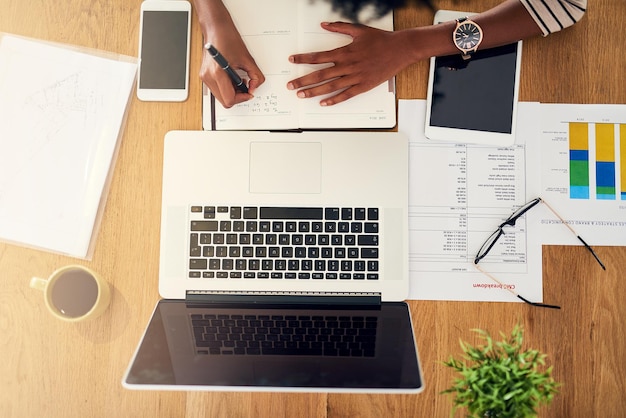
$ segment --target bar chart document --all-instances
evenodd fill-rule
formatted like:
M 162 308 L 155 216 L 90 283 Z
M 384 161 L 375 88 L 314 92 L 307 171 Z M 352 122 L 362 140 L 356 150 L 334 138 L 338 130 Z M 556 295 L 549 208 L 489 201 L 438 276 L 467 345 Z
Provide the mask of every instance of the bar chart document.
M 621 246 L 626 245 L 626 105 L 610 105 L 542 104 L 542 130 L 541 135 L 542 197 L 556 206 L 563 217 L 590 245 L 608 245 Z M 557 219 L 541 219 L 544 244 L 579 244 L 578 240 Z

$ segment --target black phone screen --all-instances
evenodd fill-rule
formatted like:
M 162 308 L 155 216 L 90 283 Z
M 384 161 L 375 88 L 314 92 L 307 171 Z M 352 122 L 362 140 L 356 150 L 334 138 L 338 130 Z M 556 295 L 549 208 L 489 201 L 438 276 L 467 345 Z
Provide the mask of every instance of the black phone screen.
M 141 56 L 139 84 L 140 89 L 186 89 L 188 26 L 188 11 L 143 11 L 143 28 L 141 46 Z

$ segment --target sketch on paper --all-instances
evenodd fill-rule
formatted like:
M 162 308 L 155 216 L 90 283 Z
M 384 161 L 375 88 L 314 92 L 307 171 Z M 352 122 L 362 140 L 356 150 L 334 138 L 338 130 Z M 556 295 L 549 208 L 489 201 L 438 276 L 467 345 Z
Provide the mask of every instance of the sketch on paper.
M 69 48 L 6 35 L 0 37 L 0 238 L 78 256 L 86 255 L 98 210 L 136 73 L 136 64 L 102 57 Z

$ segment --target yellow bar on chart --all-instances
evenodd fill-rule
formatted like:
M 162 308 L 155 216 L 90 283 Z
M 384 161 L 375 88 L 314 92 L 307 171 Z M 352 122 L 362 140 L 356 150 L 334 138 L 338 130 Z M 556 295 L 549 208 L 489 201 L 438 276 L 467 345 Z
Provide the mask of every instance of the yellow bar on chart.
M 588 150 L 588 123 L 573 122 L 569 122 L 569 132 L 570 150 Z
M 615 153 L 614 124 L 605 124 L 599 123 L 595 125 L 596 129 L 596 161 L 607 162 L 615 162 Z

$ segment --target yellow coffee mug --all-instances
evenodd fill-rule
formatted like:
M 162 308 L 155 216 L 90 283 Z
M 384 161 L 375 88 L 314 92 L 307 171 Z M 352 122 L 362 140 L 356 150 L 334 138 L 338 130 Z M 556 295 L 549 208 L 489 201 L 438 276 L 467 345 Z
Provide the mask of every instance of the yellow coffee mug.
M 108 306 L 110 299 L 110 289 L 108 284 L 97 274 L 88 268 L 80 265 L 68 265 L 53 272 L 48 279 L 33 277 L 30 282 L 30 287 L 43 291 L 45 304 L 48 309 L 55 317 L 68 322 L 77 322 L 95 318 L 102 314 Z

